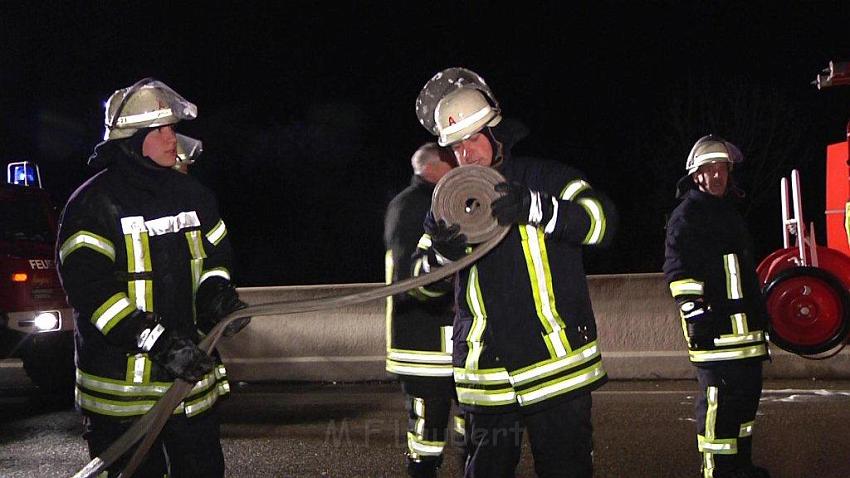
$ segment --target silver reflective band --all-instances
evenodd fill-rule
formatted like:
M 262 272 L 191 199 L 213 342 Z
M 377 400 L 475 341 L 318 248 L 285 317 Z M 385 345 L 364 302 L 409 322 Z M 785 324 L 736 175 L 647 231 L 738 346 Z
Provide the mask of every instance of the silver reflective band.
M 227 232 L 224 222 L 221 219 L 206 236 L 207 238 L 212 244 L 217 245 L 226 234 Z
M 388 372 L 400 375 L 420 376 L 431 377 L 453 377 L 453 370 L 451 364 L 430 365 L 410 363 L 403 364 L 392 360 L 387 360 L 385 368 Z
M 556 198 L 552 197 L 551 199 L 553 206 L 553 211 L 552 216 L 545 226 L 544 233 L 548 235 L 554 232 L 555 227 L 557 223 L 558 216 L 559 204 Z
M 586 182 L 582 180 L 574 180 L 569 183 L 563 190 L 561 194 L 561 199 L 571 200 L 575 197 L 581 192 L 587 189 L 590 189 L 590 185 Z
M 203 273 L 200 277 L 198 282 L 199 284 L 212 277 L 220 277 L 224 279 L 230 281 L 231 277 L 229 273 L 226 269 L 217 268 L 215 269 L 209 270 Z
M 407 434 L 407 443 L 410 450 L 422 456 L 438 456 L 442 454 L 445 442 L 434 442 L 421 440 L 409 431 Z
M 390 349 L 388 353 L 388 358 L 392 360 L 396 360 L 429 364 L 452 364 L 452 357 L 450 353 L 432 352 L 406 351 L 394 349 Z
M 585 241 L 588 244 L 597 244 L 601 239 L 605 229 L 605 218 L 600 204 L 596 200 L 592 199 L 582 198 L 577 201 L 580 205 L 584 207 L 590 217 L 591 227 Z
M 515 386 L 534 380 L 542 376 L 548 375 L 562 369 L 569 368 L 579 363 L 587 361 L 599 355 L 600 353 L 597 345 L 594 341 L 591 346 L 587 347 L 579 352 L 565 357 L 544 365 L 535 367 L 524 372 L 510 376 L 511 383 Z
M 565 380 L 557 381 L 553 383 L 525 393 L 517 394 L 517 399 L 520 405 L 528 405 L 556 394 L 578 388 L 582 385 L 587 384 L 605 375 L 605 371 L 601 366 L 601 362 L 596 364 L 587 372 Z
M 99 330 L 103 331 L 110 321 L 125 309 L 131 306 L 129 299 L 125 297 L 122 297 L 104 311 L 96 320 L 95 325 Z
M 484 108 L 473 114 L 467 117 L 462 119 L 454 124 L 443 128 L 440 132 L 443 137 L 447 136 L 463 129 L 473 124 L 488 115 L 492 110 L 489 106 L 485 106 Z
M 179 232 L 182 229 L 201 226 L 196 211 L 190 211 L 188 212 L 182 212 L 174 216 L 163 217 L 147 221 L 145 221 L 145 225 L 150 236 L 153 236 Z
M 134 124 L 167 117 L 173 115 L 171 108 L 167 108 L 133 115 L 122 116 L 117 119 L 115 123 L 115 127 L 126 127 Z
M 454 376 L 456 381 L 481 384 L 497 384 L 501 383 L 506 385 L 510 384 L 510 376 L 506 369 L 498 369 L 494 371 L 480 371 L 458 368 L 454 368 Z
M 695 157 L 694 160 L 695 163 L 702 161 L 708 161 L 714 159 L 724 159 L 728 160 L 729 158 L 728 154 L 724 152 L 713 152 L 711 153 L 706 153 Z
M 69 237 L 61 247 L 59 251 L 60 261 L 64 262 L 65 258 L 72 252 L 82 247 L 87 247 L 103 254 L 113 261 L 115 260 L 115 250 L 113 245 L 109 240 L 91 233 L 81 231 Z
M 159 338 L 165 330 L 165 329 L 161 324 L 157 324 L 153 329 L 147 329 L 143 331 L 139 338 L 139 348 L 145 352 L 149 352 Z
M 530 196 L 531 200 L 529 210 L 528 221 L 527 221 L 529 225 L 538 226 L 542 220 L 543 216 L 542 206 L 540 193 L 535 191 L 529 191 Z

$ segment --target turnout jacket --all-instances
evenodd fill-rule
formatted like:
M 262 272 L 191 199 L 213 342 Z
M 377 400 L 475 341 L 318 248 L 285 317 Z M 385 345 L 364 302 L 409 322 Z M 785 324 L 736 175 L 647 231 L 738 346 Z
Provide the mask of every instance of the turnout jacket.
M 755 267 L 751 239 L 744 222 L 731 200 L 714 196 L 696 189 L 690 189 L 672 214 L 667 225 L 665 260 L 663 269 L 672 295 L 678 304 L 682 327 L 689 346 L 689 358 L 697 366 L 707 366 L 741 360 L 763 360 L 769 354 L 765 338 L 766 315 Z M 717 336 L 710 345 L 705 345 L 702 349 L 691 346 L 685 321 L 710 321 L 716 328 Z
M 83 413 L 123 417 L 145 414 L 175 380 L 138 348 L 131 332 L 139 329 L 132 314 L 136 310 L 157 313 L 167 331 L 178 331 L 189 337 L 200 337 L 195 320 L 195 296 L 199 288 L 210 286 L 212 281 L 230 281 L 231 253 L 226 227 L 219 216 L 212 193 L 191 177 L 167 168 L 156 167 L 149 159 L 130 156 L 114 146 L 97 154 L 111 156 L 108 168 L 92 177 L 75 191 L 66 205 L 61 218 L 57 252 L 60 277 L 69 302 L 75 311 L 76 327 L 75 335 L 77 368 L 76 403 Z M 199 381 L 175 412 L 192 416 L 210 409 L 217 399 L 230 391 L 224 368 L 219 361 L 216 368 Z
M 461 271 L 456 278 L 455 297 L 457 312 L 453 330 L 453 366 L 458 401 L 466 410 L 480 412 L 502 412 L 517 408 L 528 412 L 597 388 L 607 380 L 597 342 L 597 331 L 582 260 L 582 250 L 585 245 L 597 245 L 609 242 L 614 232 L 615 212 L 611 201 L 591 187 L 580 171 L 553 161 L 518 157 L 504 159 L 497 167 L 507 180 L 522 183 L 532 190 L 546 192 L 558 200 L 551 228 L 515 224 L 503 241 L 474 265 Z M 433 264 L 430 236 L 424 235 L 420 244 L 422 266 L 428 270 Z
M 400 376 L 407 390 L 415 395 L 432 395 L 436 392 L 448 390 L 447 394 L 452 394 L 452 329 L 453 317 L 451 287 L 447 285 L 444 289 L 413 290 L 387 298 L 386 334 L 387 348 L 386 371 Z M 385 263 L 387 284 L 409 278 L 414 271 L 412 265 L 418 242 L 423 233 L 422 221 L 430 209 L 432 195 L 435 185 L 417 175 L 413 175 L 409 186 L 389 202 L 385 218 L 384 241 L 387 250 Z

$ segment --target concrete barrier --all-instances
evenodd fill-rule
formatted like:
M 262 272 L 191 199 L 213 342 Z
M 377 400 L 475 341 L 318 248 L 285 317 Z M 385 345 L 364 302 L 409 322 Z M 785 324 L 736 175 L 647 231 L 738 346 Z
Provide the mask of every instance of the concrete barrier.
M 383 299 L 349 307 L 319 312 L 257 318 L 238 336 L 220 341 L 219 349 L 233 379 L 244 381 L 350 381 L 383 380 L 391 377 L 384 371 L 385 333 L 385 303 Z M 693 377 L 693 370 L 687 359 L 679 318 L 662 273 L 589 276 L 589 285 L 598 326 L 604 364 L 613 379 L 684 379 Z M 830 359 L 822 361 L 807 360 L 772 347 L 773 359 L 765 368 L 765 376 L 773 378 L 850 378 L 850 352 L 843 352 Z M 355 293 L 382 284 L 344 284 L 332 285 L 240 288 L 240 296 L 249 304 L 318 298 Z

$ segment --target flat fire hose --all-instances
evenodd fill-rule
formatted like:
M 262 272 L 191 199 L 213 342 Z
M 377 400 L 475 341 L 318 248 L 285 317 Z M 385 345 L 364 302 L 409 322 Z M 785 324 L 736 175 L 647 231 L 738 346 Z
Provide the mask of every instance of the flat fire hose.
M 313 300 L 273 302 L 251 306 L 233 313 L 222 319 L 199 344 L 200 348 L 208 353 L 214 349 L 225 327 L 234 320 L 245 317 L 260 317 L 300 313 L 337 308 L 370 301 L 421 287 L 445 278 L 474 263 L 499 244 L 509 231 L 508 227 L 498 225 L 491 215 L 490 203 L 500 195 L 494 191 L 494 185 L 504 181 L 500 173 L 490 167 L 474 166 L 465 166 L 454 169 L 445 175 L 435 188 L 432 199 L 432 211 L 435 217 L 460 226 L 460 232 L 466 235 L 468 244 L 481 244 L 460 260 L 450 263 L 427 274 L 357 293 Z M 182 379 L 177 379 L 157 403 L 106 450 L 75 474 L 72 478 L 91 478 L 104 471 L 140 440 L 142 441 L 121 473 L 120 478 L 131 478 L 175 409 L 195 385 Z

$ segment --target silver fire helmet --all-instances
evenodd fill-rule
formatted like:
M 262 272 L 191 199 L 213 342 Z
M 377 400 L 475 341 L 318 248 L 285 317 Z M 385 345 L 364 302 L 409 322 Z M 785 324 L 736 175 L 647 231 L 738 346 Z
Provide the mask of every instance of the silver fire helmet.
M 182 120 L 190 120 L 197 117 L 197 107 L 160 81 L 149 77 L 139 81 L 132 86 L 115 91 L 106 102 L 105 109 L 105 127 L 104 140 L 110 140 L 128 138 L 140 129 L 174 124 Z

